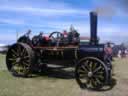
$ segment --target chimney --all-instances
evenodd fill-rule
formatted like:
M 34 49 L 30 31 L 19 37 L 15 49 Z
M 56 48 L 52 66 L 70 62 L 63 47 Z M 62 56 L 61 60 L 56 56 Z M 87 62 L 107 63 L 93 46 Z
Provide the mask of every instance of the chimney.
M 90 30 L 91 34 L 90 32 L 91 39 L 90 40 L 90 44 L 94 45 L 98 44 L 97 33 L 97 13 L 95 12 L 90 12 Z

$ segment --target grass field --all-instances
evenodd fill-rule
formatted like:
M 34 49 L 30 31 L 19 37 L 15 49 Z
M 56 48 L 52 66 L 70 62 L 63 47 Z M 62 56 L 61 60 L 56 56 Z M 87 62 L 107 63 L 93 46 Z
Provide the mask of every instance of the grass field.
M 128 96 L 128 60 L 127 58 L 123 59 L 115 59 L 114 63 L 113 61 L 114 68 L 114 72 L 115 74 L 113 78 L 116 80 L 116 85 L 110 90 L 97 92 L 97 91 L 84 90 L 80 89 L 76 82 L 74 78 L 69 78 L 62 75 L 64 75 L 71 76 L 67 73 L 63 74 L 62 73 L 61 71 L 57 71 L 58 77 L 57 76 L 55 77 L 51 75 L 41 75 L 36 77 L 30 78 L 21 78 L 13 77 L 6 69 L 5 60 L 5 56 L 1 55 L 0 56 L 0 96 Z M 56 73 L 52 73 L 50 74 L 54 74 Z M 64 78 L 61 77 L 66 77 Z

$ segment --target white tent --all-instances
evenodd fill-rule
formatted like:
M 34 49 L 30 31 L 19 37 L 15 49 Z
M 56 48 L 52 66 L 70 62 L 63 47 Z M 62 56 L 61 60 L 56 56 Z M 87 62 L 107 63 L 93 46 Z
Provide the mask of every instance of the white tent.
M 7 46 L 6 44 L 0 44 L 0 47 Z
M 5 44 L 0 44 L 0 52 L 7 51 L 8 49 L 7 45 Z

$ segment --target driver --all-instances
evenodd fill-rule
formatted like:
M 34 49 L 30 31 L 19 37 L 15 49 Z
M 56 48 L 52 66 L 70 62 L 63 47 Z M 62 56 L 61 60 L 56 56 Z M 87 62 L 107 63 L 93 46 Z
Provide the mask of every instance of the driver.
M 32 31 L 29 29 L 27 33 L 25 35 L 26 37 L 30 37 L 28 36 L 30 35 Z
M 66 30 L 64 30 L 62 34 L 63 34 L 64 38 L 67 38 L 68 34 Z
M 40 32 L 39 37 L 40 38 L 44 37 L 43 36 L 43 32 Z
M 39 37 L 39 38 L 41 45 L 47 45 L 48 41 L 49 40 L 47 36 L 44 36 L 43 32 L 40 32 Z
M 48 36 L 44 36 L 43 32 L 40 32 L 39 37 L 43 45 L 48 45 L 49 44 L 50 38 Z

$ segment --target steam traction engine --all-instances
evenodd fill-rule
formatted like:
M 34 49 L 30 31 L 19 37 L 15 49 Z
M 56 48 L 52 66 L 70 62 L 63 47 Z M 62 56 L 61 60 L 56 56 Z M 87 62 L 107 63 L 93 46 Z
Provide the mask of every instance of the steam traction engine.
M 43 39 L 42 42 L 38 39 L 41 37 L 35 35 L 31 41 L 28 37 L 22 36 L 24 37 L 19 38 L 18 42 L 12 45 L 8 51 L 6 58 L 6 62 L 8 70 L 15 76 L 29 76 L 29 75 L 35 68 L 40 66 L 40 63 L 38 62 L 46 62 L 47 60 L 47 63 L 55 60 L 58 61 L 74 61 L 75 63 L 71 65 L 75 66 L 75 77 L 78 84 L 82 87 L 97 89 L 99 89 L 101 88 L 109 82 L 110 82 L 111 78 L 111 60 L 110 62 L 109 58 L 105 58 L 106 56 L 104 49 L 104 44 L 99 44 L 97 36 L 97 13 L 93 12 L 91 12 L 90 15 L 90 27 L 91 33 L 90 42 L 83 44 L 80 43 L 79 36 L 74 44 L 68 42 L 66 41 L 71 41 L 66 38 L 64 38 L 63 34 L 59 32 L 55 32 L 51 33 L 49 37 L 53 39 L 51 40 L 55 42 L 48 41 L 50 42 L 50 43 L 43 45 Z M 45 63 L 41 63 L 42 65 Z

